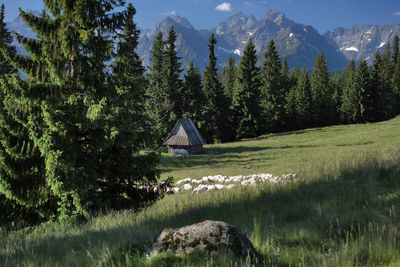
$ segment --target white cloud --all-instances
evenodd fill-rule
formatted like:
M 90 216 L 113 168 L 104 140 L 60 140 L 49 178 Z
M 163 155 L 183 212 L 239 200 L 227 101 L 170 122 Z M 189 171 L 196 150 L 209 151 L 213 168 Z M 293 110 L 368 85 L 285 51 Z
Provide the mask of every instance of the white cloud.
M 400 11 L 398 11 L 393 14 L 393 15 L 398 16 L 400 16 Z
M 231 3 L 230 3 L 225 2 L 215 7 L 215 10 L 223 12 L 228 12 L 232 11 L 232 8 Z
M 247 1 L 246 1 L 242 3 L 244 4 L 244 5 L 252 7 L 253 6 L 255 5 L 251 2 Z
M 170 11 L 168 12 L 163 12 L 162 15 L 165 16 L 175 16 L 177 13 L 177 11 Z

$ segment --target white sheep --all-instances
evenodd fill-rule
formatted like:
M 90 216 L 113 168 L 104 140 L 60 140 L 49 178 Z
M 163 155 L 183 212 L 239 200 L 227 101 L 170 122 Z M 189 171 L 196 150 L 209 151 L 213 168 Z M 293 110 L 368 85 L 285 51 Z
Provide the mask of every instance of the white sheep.
M 203 182 L 203 180 L 201 180 L 193 179 L 191 182 L 191 183 L 196 184 L 202 184 Z
M 207 185 L 200 185 L 196 188 L 192 190 L 194 191 L 191 193 L 198 193 L 207 191 L 208 189 Z
M 186 178 L 181 180 L 180 180 L 176 182 L 176 185 L 180 185 L 185 183 L 189 183 L 193 180 L 190 178 Z
M 219 184 L 215 184 L 217 185 L 214 185 L 217 190 L 221 190 L 224 189 L 224 185 Z
M 184 184 L 182 189 L 186 191 L 188 191 L 192 190 L 193 187 L 189 184 Z

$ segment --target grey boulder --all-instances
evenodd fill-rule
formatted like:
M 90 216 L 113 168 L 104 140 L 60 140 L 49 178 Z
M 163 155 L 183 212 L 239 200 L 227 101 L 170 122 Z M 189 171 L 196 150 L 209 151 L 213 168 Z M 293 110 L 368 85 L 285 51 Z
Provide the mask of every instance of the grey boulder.
M 211 256 L 217 255 L 221 248 L 225 248 L 232 252 L 237 257 L 241 257 L 241 258 L 249 256 L 253 260 L 258 259 L 258 254 L 250 240 L 234 226 L 222 221 L 215 221 L 207 220 L 202 222 L 177 229 L 165 228 L 156 236 L 148 255 L 151 257 L 156 255 L 161 252 L 166 252 L 173 253 L 177 255 L 181 255 L 189 253 L 197 249 L 204 251 Z

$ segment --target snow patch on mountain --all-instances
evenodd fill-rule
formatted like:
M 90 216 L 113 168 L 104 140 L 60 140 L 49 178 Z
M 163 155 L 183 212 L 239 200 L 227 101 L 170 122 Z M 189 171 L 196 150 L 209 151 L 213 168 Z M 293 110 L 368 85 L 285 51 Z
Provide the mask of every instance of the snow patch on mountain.
M 340 50 L 351 51 L 359 52 L 359 51 L 356 47 L 352 46 L 354 47 L 344 47 L 340 48 Z
M 242 54 L 240 50 L 238 49 L 237 48 L 234 52 L 234 54 L 239 55 L 237 56 L 242 56 Z
M 386 42 L 381 42 L 379 46 L 376 48 L 381 48 L 385 46 L 386 44 Z

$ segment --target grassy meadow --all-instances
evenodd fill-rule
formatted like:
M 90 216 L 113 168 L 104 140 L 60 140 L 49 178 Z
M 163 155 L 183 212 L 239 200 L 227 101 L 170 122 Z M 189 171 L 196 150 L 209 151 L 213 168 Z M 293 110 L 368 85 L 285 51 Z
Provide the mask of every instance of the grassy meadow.
M 198 251 L 184 257 L 162 254 L 149 260 L 145 253 L 157 233 L 166 227 L 179 227 L 208 219 L 225 221 L 236 226 L 250 238 L 260 255 L 259 266 L 400 266 L 400 116 L 389 121 L 372 124 L 337 126 L 262 136 L 256 139 L 233 143 L 210 145 L 205 148 L 218 153 L 196 155 L 186 159 L 163 155 L 160 165 L 163 179 L 172 175 L 176 180 L 187 177 L 197 178 L 216 174 L 231 175 L 263 173 L 278 175 L 285 173 L 296 173 L 300 178 L 298 182 L 278 184 L 261 184 L 256 187 L 236 187 L 230 190 L 208 192 L 194 195 L 190 193 L 170 195 L 139 212 L 127 211 L 100 214 L 83 225 L 64 226 L 51 222 L 35 227 L 12 232 L 0 232 L 0 266 L 245 266 L 251 264 L 245 259 L 235 259 L 227 252 L 221 253 L 218 257 L 210 258 Z

